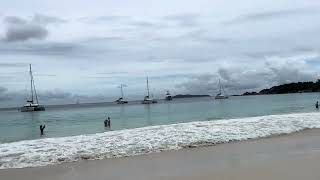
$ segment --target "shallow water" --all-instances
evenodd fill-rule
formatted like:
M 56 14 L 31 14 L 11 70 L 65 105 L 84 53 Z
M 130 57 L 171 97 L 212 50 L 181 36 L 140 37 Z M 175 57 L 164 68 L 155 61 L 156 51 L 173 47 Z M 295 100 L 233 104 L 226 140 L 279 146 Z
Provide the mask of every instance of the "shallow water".
M 226 100 L 214 100 L 211 98 L 200 98 L 178 99 L 168 102 L 161 102 L 157 104 L 147 105 L 136 104 L 126 105 L 109 105 L 85 106 L 77 108 L 67 106 L 60 108 L 49 107 L 46 111 L 42 112 L 22 113 L 15 110 L 5 111 L 0 111 L 0 143 L 12 142 L 24 140 L 29 140 L 47 137 L 61 137 L 85 134 L 102 133 L 110 130 L 105 128 L 103 122 L 106 116 L 110 116 L 112 125 L 111 130 L 132 129 L 140 127 L 197 121 L 202 121 L 260 116 L 276 114 L 282 114 L 306 112 L 315 112 L 314 103 L 320 96 L 318 93 L 307 93 L 305 94 L 295 94 L 279 95 L 257 96 L 233 97 Z M 39 128 L 39 124 L 46 124 L 45 136 L 40 137 Z

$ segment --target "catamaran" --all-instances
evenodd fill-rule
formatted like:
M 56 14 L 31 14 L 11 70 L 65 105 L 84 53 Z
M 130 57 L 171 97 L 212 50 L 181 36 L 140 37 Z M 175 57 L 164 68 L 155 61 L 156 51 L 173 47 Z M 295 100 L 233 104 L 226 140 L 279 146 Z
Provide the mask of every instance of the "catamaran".
M 170 101 L 173 99 L 169 91 L 167 91 L 166 95 L 165 100 Z
M 125 84 L 121 84 L 119 87 L 121 90 L 121 97 L 117 100 L 115 101 L 119 104 L 126 104 L 129 102 L 124 99 L 123 87 L 127 86 Z
M 142 100 L 142 104 L 153 104 L 158 102 L 155 100 L 151 97 L 150 96 L 149 87 L 148 76 L 147 78 L 147 96 L 145 96 L 143 102 Z
M 22 107 L 20 109 L 21 112 L 25 112 L 40 111 L 45 111 L 45 107 L 40 105 L 39 106 L 38 98 L 35 86 L 32 70 L 31 64 L 30 63 L 29 75 L 30 73 L 31 82 L 30 80 L 31 92 L 31 99 L 27 100 L 27 104 L 26 104 Z
M 228 99 L 228 97 L 229 96 L 225 95 L 225 92 L 223 86 L 222 86 L 219 78 L 219 92 L 215 97 L 215 99 Z

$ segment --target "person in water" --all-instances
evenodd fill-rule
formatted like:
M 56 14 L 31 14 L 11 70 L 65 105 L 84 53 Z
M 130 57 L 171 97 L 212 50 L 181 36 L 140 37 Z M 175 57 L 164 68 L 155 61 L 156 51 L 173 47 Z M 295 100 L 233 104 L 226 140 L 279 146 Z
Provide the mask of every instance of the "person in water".
M 104 121 L 104 126 L 107 127 L 108 127 L 108 120 L 106 118 Z
M 315 105 L 316 109 L 319 109 L 319 105 L 318 100 Z
M 105 127 L 110 127 L 111 125 L 111 121 L 109 116 L 104 122 Z
M 108 126 L 111 127 L 111 120 L 109 116 L 108 119 Z
M 41 135 L 44 135 L 44 130 L 46 126 L 44 125 L 40 125 L 40 131 Z

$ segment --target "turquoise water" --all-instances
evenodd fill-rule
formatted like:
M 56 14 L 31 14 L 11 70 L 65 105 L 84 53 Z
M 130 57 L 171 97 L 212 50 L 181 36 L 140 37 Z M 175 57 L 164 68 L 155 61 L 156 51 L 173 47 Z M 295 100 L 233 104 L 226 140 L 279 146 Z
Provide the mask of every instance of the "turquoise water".
M 92 106 L 77 108 L 72 107 L 56 108 L 48 108 L 43 112 L 22 113 L 15 110 L 5 111 L 0 111 L 0 143 L 37 139 L 45 137 L 61 137 L 85 134 L 91 134 L 114 130 L 127 129 L 156 125 L 162 125 L 196 121 L 202 121 L 259 116 L 277 114 L 283 114 L 305 112 L 315 112 L 314 105 L 320 96 L 318 93 L 309 93 L 305 94 L 295 94 L 279 95 L 257 96 L 232 97 L 226 100 L 215 100 L 211 98 L 203 98 L 177 99 L 170 102 L 162 102 L 157 104 L 147 105 L 136 104 L 107 106 Z M 103 120 L 109 115 L 111 118 L 111 129 L 104 128 Z M 40 137 L 39 128 L 40 124 L 46 124 L 45 136 Z

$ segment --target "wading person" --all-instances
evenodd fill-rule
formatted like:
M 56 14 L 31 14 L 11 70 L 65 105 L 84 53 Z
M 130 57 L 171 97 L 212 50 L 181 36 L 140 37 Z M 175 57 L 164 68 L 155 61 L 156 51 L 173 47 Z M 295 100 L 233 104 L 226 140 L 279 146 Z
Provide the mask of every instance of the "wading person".
M 44 125 L 40 125 L 40 134 L 43 135 L 44 135 L 44 130 L 46 126 Z
M 108 127 L 111 127 L 111 120 L 109 116 L 108 119 Z
M 109 116 L 104 122 L 104 126 L 106 127 L 110 127 L 111 125 L 111 121 Z
M 108 127 L 108 120 L 106 120 L 108 119 L 104 120 L 104 126 L 107 127 Z

